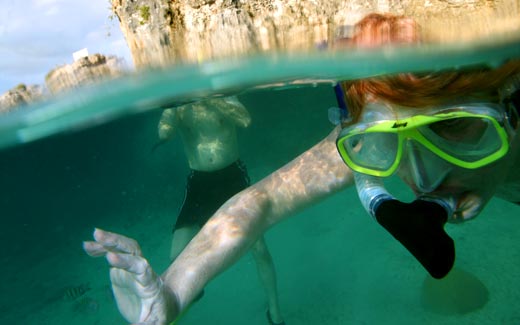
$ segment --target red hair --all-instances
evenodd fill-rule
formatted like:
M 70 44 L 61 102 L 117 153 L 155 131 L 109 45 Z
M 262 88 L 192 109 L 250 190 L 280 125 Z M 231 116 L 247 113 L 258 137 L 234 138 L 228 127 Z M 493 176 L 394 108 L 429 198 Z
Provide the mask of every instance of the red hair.
M 346 101 L 354 121 L 357 121 L 362 109 L 365 105 L 369 96 L 398 105 L 419 108 L 439 104 L 467 97 L 494 102 L 498 102 L 498 90 L 508 78 L 520 73 L 520 60 L 512 60 L 496 69 L 484 67 L 465 71 L 461 70 L 452 70 L 427 74 L 402 73 L 397 75 L 371 78 L 345 82 L 341 83 L 346 96 Z M 419 27 L 412 19 L 388 14 L 370 14 L 356 24 L 354 37 L 349 41 L 349 45 L 365 48 L 399 44 L 416 44 L 422 41 Z

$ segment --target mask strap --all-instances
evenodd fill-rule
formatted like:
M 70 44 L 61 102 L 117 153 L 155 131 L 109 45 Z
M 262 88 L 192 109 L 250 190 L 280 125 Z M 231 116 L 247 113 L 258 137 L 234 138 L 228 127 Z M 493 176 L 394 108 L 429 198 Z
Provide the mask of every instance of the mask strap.
M 345 99 L 345 95 L 340 83 L 337 83 L 334 87 L 335 92 L 339 110 L 341 120 L 346 120 L 348 117 L 349 113 L 348 112 L 348 108 Z
M 500 89 L 501 101 L 504 106 L 505 106 L 508 120 L 511 127 L 515 130 L 517 129 L 520 117 L 520 73 L 512 77 L 506 84 L 505 86 Z
M 330 107 L 328 111 L 328 118 L 331 123 L 335 125 L 339 125 L 349 120 L 349 113 L 347 105 L 345 99 L 345 95 L 343 90 L 341 86 L 341 82 L 335 83 L 334 89 L 336 97 L 337 103 L 337 107 Z
M 520 114 L 520 89 L 516 89 L 514 93 L 509 97 L 509 101 L 508 105 L 511 106 L 512 114 L 514 114 L 514 117 L 511 117 L 514 126 L 517 127 L 518 125 L 518 121 Z

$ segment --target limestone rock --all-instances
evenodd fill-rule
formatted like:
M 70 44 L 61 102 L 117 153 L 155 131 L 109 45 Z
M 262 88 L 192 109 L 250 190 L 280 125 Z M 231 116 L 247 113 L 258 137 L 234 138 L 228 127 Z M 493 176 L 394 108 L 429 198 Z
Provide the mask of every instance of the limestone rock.
M 5 113 L 16 110 L 17 108 L 37 101 L 43 98 L 43 88 L 38 85 L 29 85 L 21 84 L 8 91 L 0 96 L 0 114 Z
M 120 76 L 124 71 L 124 63 L 122 59 L 114 56 L 105 56 L 101 54 L 93 54 L 88 56 L 81 58 L 73 63 L 55 68 L 48 73 L 45 79 L 46 86 L 52 94 L 58 93 L 85 85 L 94 83 L 103 80 Z
M 520 10 L 517 0 L 473 0 L 469 1 L 455 0 L 175 0 L 112 0 L 112 9 L 120 21 L 120 26 L 130 48 L 136 68 L 147 66 L 160 66 L 172 63 L 197 62 L 203 60 L 244 55 L 268 51 L 298 52 L 315 50 L 323 44 L 332 49 L 335 41 L 363 16 L 371 12 L 388 12 L 415 17 L 432 39 L 445 42 L 477 39 L 506 31 L 518 34 L 520 23 Z
M 337 1 L 261 0 L 240 1 L 236 0 L 181 0 L 177 1 L 159 0 L 142 0 L 138 1 L 112 0 L 112 9 L 119 19 L 120 25 L 134 59 L 134 64 L 137 68 L 150 65 L 159 66 L 172 63 L 197 62 L 201 60 L 226 57 L 273 50 L 308 49 L 310 44 L 315 44 L 328 39 L 333 31 L 330 27 L 334 20 L 338 20 L 338 24 L 347 23 L 348 17 L 335 16 Z

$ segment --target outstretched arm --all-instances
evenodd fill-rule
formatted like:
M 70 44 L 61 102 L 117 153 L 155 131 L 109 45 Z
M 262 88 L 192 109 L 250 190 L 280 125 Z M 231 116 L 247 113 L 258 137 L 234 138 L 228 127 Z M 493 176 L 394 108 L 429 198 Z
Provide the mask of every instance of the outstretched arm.
M 324 140 L 263 180 L 237 194 L 225 203 L 206 224 L 160 278 L 153 271 L 146 260 L 141 256 L 141 252 L 136 242 L 126 237 L 97 230 L 94 235 L 96 242 L 85 242 L 85 250 L 92 256 L 106 255 L 111 268 L 111 280 L 119 309 L 128 321 L 145 324 L 162 325 L 172 321 L 182 313 L 210 280 L 238 260 L 267 229 L 282 219 L 292 214 L 353 183 L 352 173 L 341 160 L 335 145 L 337 129 Z
M 251 122 L 251 117 L 248 111 L 242 103 L 238 99 L 236 96 L 232 96 L 224 98 L 210 99 L 207 104 L 214 106 L 225 116 L 234 122 L 237 126 L 245 128 L 249 126 Z
M 207 223 L 163 275 L 164 282 L 178 295 L 180 308 L 184 309 L 212 278 L 238 260 L 270 226 L 331 194 L 340 190 L 353 183 L 352 173 L 343 162 L 337 152 L 335 141 L 338 131 L 334 131 L 324 140 L 285 166 L 254 185 L 237 194 L 224 204 Z

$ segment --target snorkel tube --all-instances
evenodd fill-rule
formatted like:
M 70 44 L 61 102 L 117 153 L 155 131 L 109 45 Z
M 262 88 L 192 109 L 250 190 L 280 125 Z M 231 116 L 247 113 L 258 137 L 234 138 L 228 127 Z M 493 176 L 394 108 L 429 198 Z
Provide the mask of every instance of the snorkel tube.
M 344 96 L 343 90 L 339 82 L 334 85 L 335 95 L 338 103 L 338 107 L 330 107 L 328 111 L 328 118 L 330 122 L 334 125 L 338 125 L 342 122 L 348 120 L 349 114 Z
M 455 258 L 455 249 L 453 241 L 444 230 L 444 226 L 453 211 L 454 203 L 440 198 L 422 196 L 410 203 L 401 202 L 388 193 L 384 186 L 381 178 L 354 172 L 356 186 L 360 200 L 366 211 L 412 254 L 434 278 L 439 279 L 447 275 L 453 266 Z
M 404 203 L 394 198 L 385 188 L 381 178 L 360 173 L 354 172 L 355 183 L 360 200 L 366 211 L 411 253 L 419 261 L 432 277 L 439 279 L 447 275 L 453 266 L 455 258 L 455 249 L 453 241 L 443 229 L 449 217 L 453 214 L 455 205 L 454 200 L 427 196 L 422 196 L 410 203 Z M 334 87 L 338 108 L 329 108 L 329 120 L 337 125 L 349 119 L 349 112 L 341 86 L 338 82 Z

